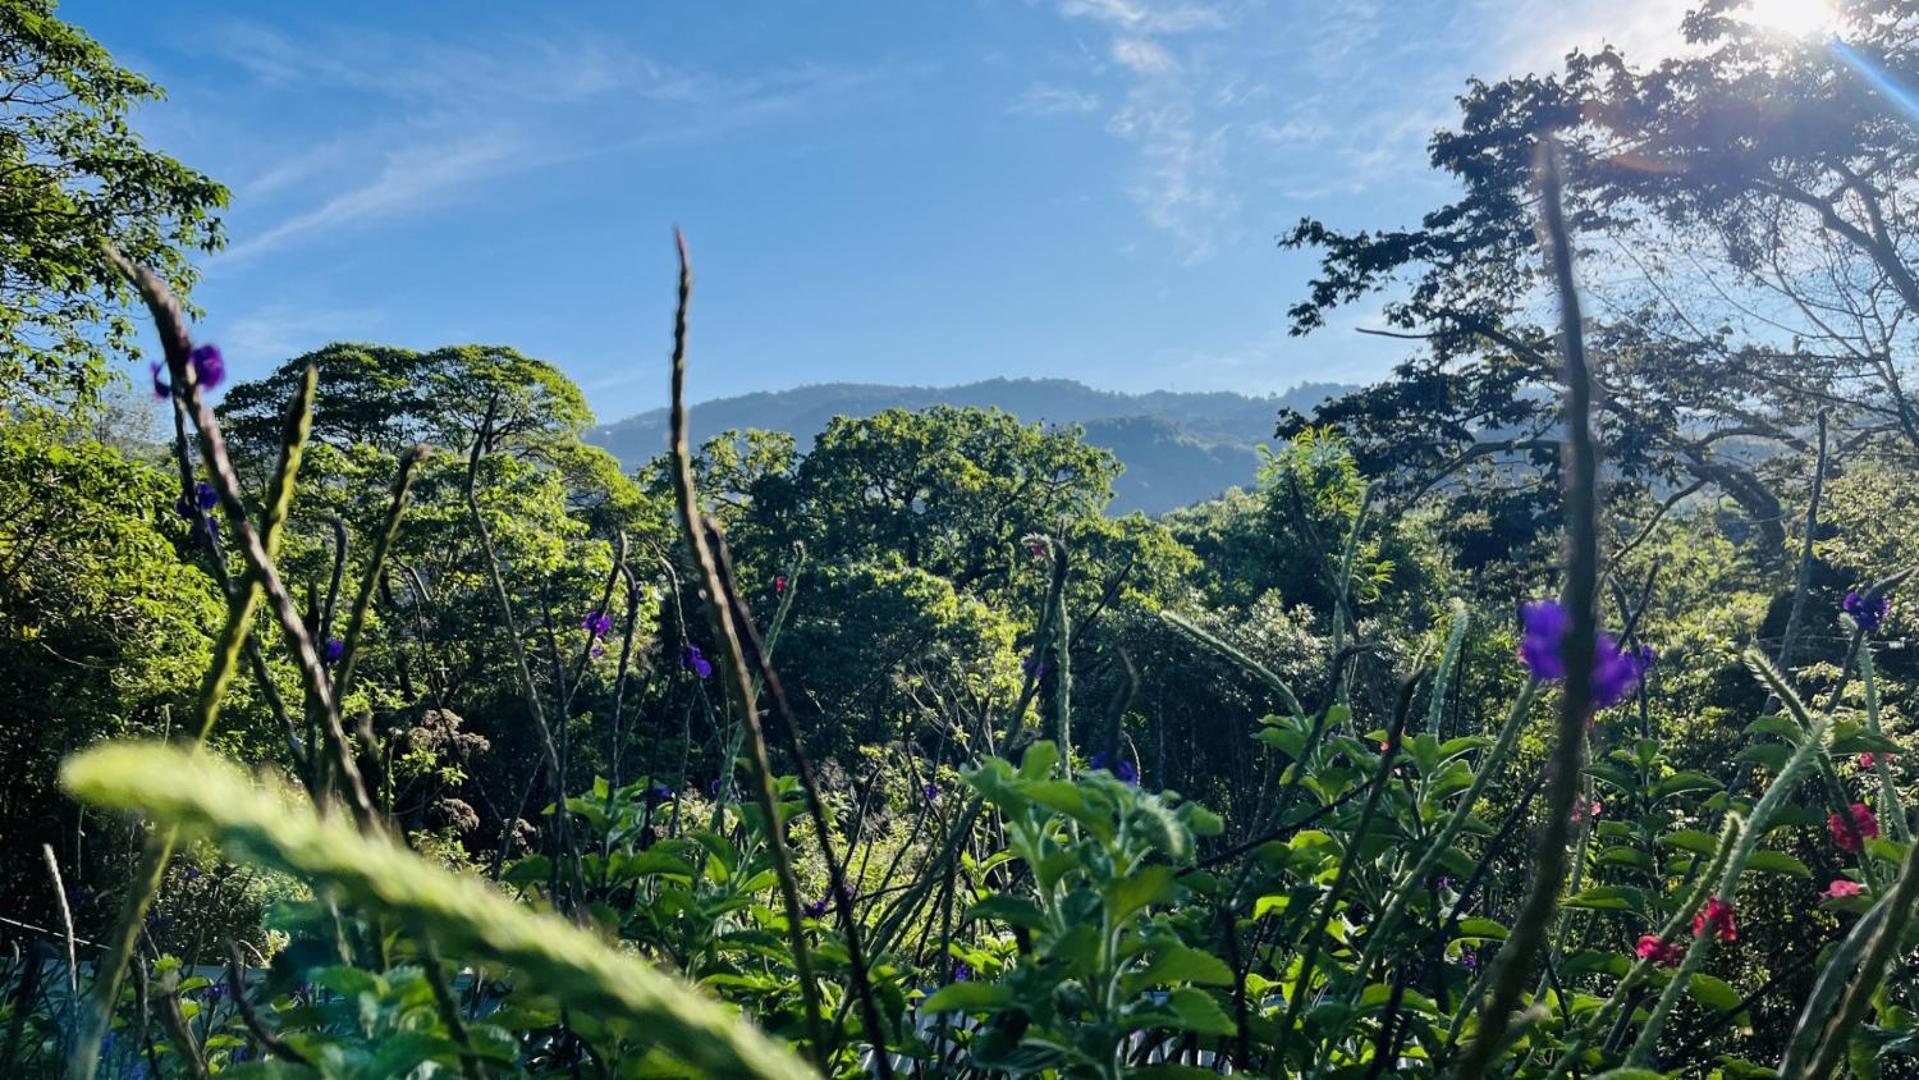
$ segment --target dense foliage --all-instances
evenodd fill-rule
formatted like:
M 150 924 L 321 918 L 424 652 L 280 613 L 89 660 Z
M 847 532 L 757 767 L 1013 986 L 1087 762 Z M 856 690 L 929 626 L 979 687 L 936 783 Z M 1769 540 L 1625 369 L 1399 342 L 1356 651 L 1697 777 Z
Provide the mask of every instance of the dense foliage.
M 1108 513 L 1119 463 L 1077 432 L 968 407 L 837 418 L 804 453 L 785 434 L 733 431 L 630 471 L 583 440 L 593 417 L 557 366 L 507 347 L 335 344 L 230 387 L 218 349 L 192 341 L 173 292 L 218 189 L 191 186 L 129 234 L 103 209 L 68 236 L 84 296 L 143 298 L 166 359 L 153 381 L 170 435 L 143 436 L 126 402 L 29 386 L 0 425 L 0 919 L 0 1069 L 18 1076 L 846 1075 L 1715 1076 L 1909 1076 L 1919 1047 L 1908 721 L 1919 682 L 1906 642 L 1915 541 L 1895 525 L 1919 494 L 1907 395 L 1906 231 L 1912 132 L 1860 72 L 1912 76 L 1910 4 L 1847 4 L 1848 52 L 1757 37 L 1717 0 L 1690 19 L 1697 55 L 1642 72 L 1611 52 L 1571 57 L 1567 73 L 1472 87 L 1433 158 L 1464 181 L 1462 199 L 1400 233 L 1299 227 L 1326 260 L 1298 323 L 1381 288 L 1393 326 L 1423 343 L 1393 378 L 1283 424 L 1256 486 L 1156 518 Z M 55 95 L 38 130 L 123 131 L 125 96 L 154 92 L 35 2 L 0 3 L 0 63 L 21 86 L 77 68 L 121 96 Z M 1606 273 L 1579 320 L 1568 265 L 1640 254 L 1643 292 Z M 684 423 L 686 277 L 672 349 L 669 423 Z M 1786 297 L 1811 327 L 1734 317 L 1759 290 Z M 52 347 L 20 362 L 94 388 L 91 364 Z M 0 306 L 40 312 L 69 286 L 29 279 Z M 72 326 L 110 327 L 105 309 L 75 307 Z

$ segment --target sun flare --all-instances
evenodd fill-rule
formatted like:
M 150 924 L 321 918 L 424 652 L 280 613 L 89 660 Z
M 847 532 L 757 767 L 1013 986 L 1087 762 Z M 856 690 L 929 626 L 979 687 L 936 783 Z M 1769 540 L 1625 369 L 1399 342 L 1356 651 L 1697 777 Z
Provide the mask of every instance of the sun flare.
M 1795 37 L 1806 37 L 1831 32 L 1836 21 L 1836 14 L 1830 0 L 1750 0 L 1740 14 L 1745 21 L 1768 30 Z

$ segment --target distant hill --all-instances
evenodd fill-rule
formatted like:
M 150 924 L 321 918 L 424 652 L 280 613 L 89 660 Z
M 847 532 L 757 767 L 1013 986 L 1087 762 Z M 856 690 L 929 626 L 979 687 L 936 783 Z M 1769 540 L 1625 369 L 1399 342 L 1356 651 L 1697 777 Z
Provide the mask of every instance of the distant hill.
M 1209 498 L 1253 479 L 1259 462 L 1257 446 L 1269 442 L 1279 410 L 1287 406 L 1305 411 L 1324 399 L 1357 389 L 1343 384 L 1307 383 L 1280 395 L 1250 396 L 1227 392 L 1195 393 L 1167 391 L 1129 394 L 1098 390 L 1068 379 L 996 379 L 950 387 L 927 387 L 832 383 L 718 399 L 693 406 L 689 422 L 694 443 L 729 429 L 759 428 L 793 433 L 804 450 L 835 415 L 870 416 L 891 408 L 919 409 L 935 405 L 996 407 L 1027 422 L 1083 425 L 1087 442 L 1112 451 L 1126 467 L 1115 486 L 1114 513 L 1140 510 L 1154 515 Z M 631 468 L 665 450 L 667 413 L 660 408 L 591 430 L 586 439 L 610 451 Z

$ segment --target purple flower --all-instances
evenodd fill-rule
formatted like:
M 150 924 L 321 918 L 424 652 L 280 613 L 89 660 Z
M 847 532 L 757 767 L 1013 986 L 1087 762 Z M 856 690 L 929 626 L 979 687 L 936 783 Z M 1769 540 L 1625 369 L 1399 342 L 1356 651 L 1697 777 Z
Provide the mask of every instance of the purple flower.
M 969 981 L 973 975 L 973 969 L 969 964 L 963 961 L 958 961 L 954 964 L 952 977 L 954 982 L 962 982 Z
M 802 909 L 805 915 L 815 919 L 823 917 L 831 905 L 830 898 L 823 897 L 819 899 L 803 904 Z
M 673 792 L 671 788 L 662 784 L 655 783 L 643 791 L 643 799 L 649 806 L 657 806 L 669 801 L 673 798 Z
M 1476 971 L 1478 964 L 1478 958 L 1476 954 L 1469 952 L 1461 953 L 1460 962 L 1468 971 Z
M 344 642 L 337 638 L 330 638 L 323 644 L 322 655 L 323 662 L 329 666 L 339 661 L 344 651 Z
M 707 659 L 697 645 L 689 643 L 685 646 L 682 662 L 684 668 L 695 673 L 702 680 L 709 678 L 713 670 L 711 662 Z
M 1889 610 L 1890 601 L 1888 596 L 1868 591 L 1865 595 L 1853 590 L 1845 595 L 1841 605 L 1843 611 L 1850 615 L 1863 632 L 1870 633 L 1877 629 Z
M 195 482 L 192 492 L 183 494 L 177 498 L 174 507 L 177 514 L 193 522 L 195 531 L 217 540 L 218 536 L 218 522 L 209 514 L 219 503 L 218 493 L 212 485 L 204 481 Z
M 181 517 L 193 519 L 217 506 L 219 499 L 216 489 L 204 480 L 196 483 L 190 496 L 185 493 L 176 499 L 175 510 Z
M 1094 754 L 1089 763 L 1091 769 L 1108 771 L 1116 778 L 1127 784 L 1137 784 L 1139 777 L 1137 768 L 1131 760 L 1122 755 L 1114 758 L 1102 751 Z
M 936 800 L 942 792 L 942 790 L 937 783 L 929 782 L 923 786 L 923 794 L 929 800 Z
M 192 372 L 194 385 L 204 390 L 209 390 L 216 387 L 223 381 L 225 372 L 223 356 L 217 346 L 209 344 L 195 347 L 189 355 L 188 366 Z
M 1566 676 L 1564 649 L 1570 629 L 1570 616 L 1562 605 L 1553 599 L 1527 603 L 1521 609 L 1522 633 L 1518 651 L 1523 663 L 1535 677 L 1545 681 L 1558 681 Z M 1643 645 L 1631 650 L 1623 650 L 1612 636 L 1602 632 L 1595 637 L 1589 704 L 1595 710 L 1608 708 L 1632 696 L 1644 675 L 1654 663 L 1657 653 Z
M 605 649 L 603 645 L 595 644 L 589 649 L 589 656 L 595 659 L 602 658 L 605 654 Z
M 158 401 L 167 401 L 171 396 L 172 391 L 170 384 L 162 378 L 163 364 L 154 361 L 150 366 L 153 398 Z
M 595 638 L 603 637 L 612 629 L 612 622 L 611 617 L 596 609 L 588 612 L 582 621 L 581 626 Z
M 708 784 L 708 792 L 711 797 L 716 798 L 720 795 L 722 784 L 722 780 L 717 777 Z
M 1590 691 L 1594 709 L 1602 709 L 1610 707 L 1632 696 L 1644 671 L 1637 651 L 1623 652 L 1610 636 L 1602 633 L 1595 640 L 1594 666 Z

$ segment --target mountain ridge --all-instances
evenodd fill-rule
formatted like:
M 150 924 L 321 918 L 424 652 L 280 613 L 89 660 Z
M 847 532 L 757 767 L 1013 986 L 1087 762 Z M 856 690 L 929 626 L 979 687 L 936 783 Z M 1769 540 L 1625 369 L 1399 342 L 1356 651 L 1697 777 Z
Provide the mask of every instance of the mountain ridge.
M 1087 443 L 1112 451 L 1126 468 L 1115 485 L 1114 514 L 1140 510 L 1153 515 L 1197 502 L 1253 480 L 1259 463 L 1258 447 L 1269 443 L 1280 409 L 1306 410 L 1328 398 L 1357 389 L 1349 384 L 1307 382 L 1279 394 L 1249 395 L 1228 391 L 1155 391 L 1137 394 L 1097 389 L 1067 378 L 995 378 L 945 386 L 926 386 L 841 382 L 812 383 L 785 390 L 759 391 L 701 402 L 689 408 L 690 437 L 696 443 L 728 429 L 757 428 L 790 432 L 804 450 L 834 416 L 870 416 L 891 408 L 921 409 L 935 405 L 997 408 L 1026 422 L 1082 426 Z M 587 441 L 606 448 L 631 468 L 666 449 L 667 410 L 654 409 L 588 430 Z

